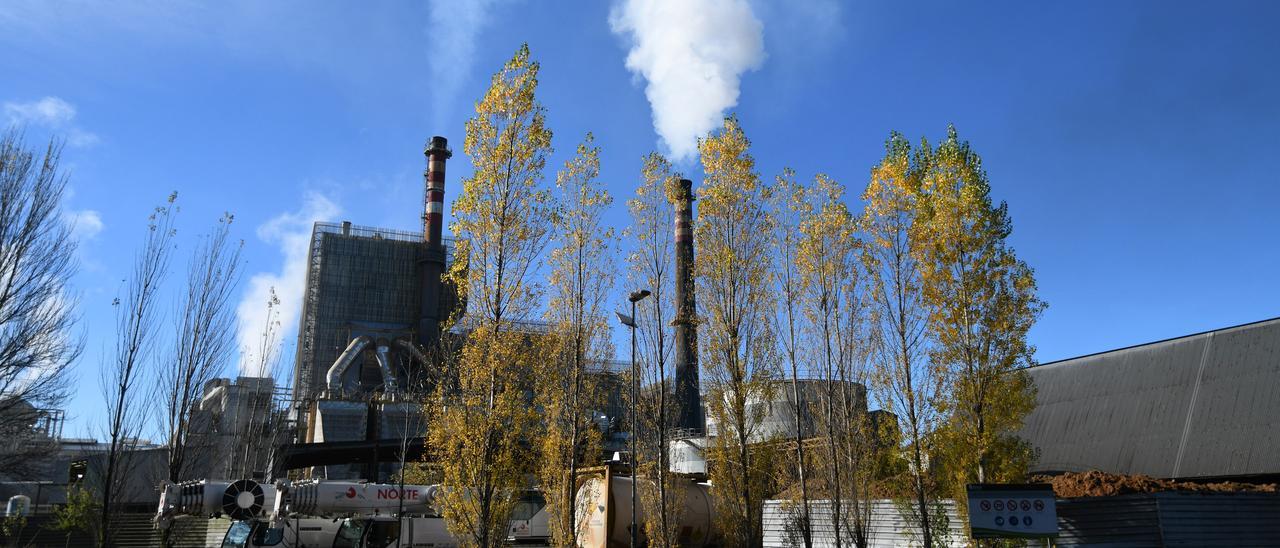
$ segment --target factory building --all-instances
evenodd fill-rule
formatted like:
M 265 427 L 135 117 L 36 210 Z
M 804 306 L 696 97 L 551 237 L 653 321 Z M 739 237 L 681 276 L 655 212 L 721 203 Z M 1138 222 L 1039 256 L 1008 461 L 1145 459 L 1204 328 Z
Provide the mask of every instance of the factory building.
M 312 232 L 294 368 L 293 413 L 297 424 L 294 436 L 299 443 L 360 442 L 422 436 L 424 422 L 412 397 L 433 388 L 428 355 L 441 337 L 440 326 L 459 303 L 441 278 L 449 267 L 449 243 L 442 236 L 446 161 L 452 154 L 444 137 L 432 137 L 423 151 L 427 159 L 422 233 L 327 222 L 316 223 Z M 374 469 L 341 465 L 322 468 L 318 472 L 329 479 L 383 475 Z
M 1276 389 L 1280 376 L 1280 317 L 1046 364 L 1027 369 L 1037 388 L 1037 406 L 1026 419 L 1021 435 L 1040 451 L 1032 473 L 1076 472 L 1094 470 L 1120 474 L 1143 474 L 1161 478 L 1261 481 L 1280 481 L 1280 407 Z
M 444 137 L 433 137 L 424 152 L 427 158 L 426 183 L 422 233 L 354 226 L 350 223 L 317 223 L 313 230 L 299 331 L 294 376 L 294 398 L 305 406 L 326 396 L 386 393 L 415 388 L 426 360 L 421 351 L 432 346 L 439 337 L 439 326 L 456 304 L 440 279 L 448 267 L 448 243 L 442 237 L 445 162 L 451 155 Z

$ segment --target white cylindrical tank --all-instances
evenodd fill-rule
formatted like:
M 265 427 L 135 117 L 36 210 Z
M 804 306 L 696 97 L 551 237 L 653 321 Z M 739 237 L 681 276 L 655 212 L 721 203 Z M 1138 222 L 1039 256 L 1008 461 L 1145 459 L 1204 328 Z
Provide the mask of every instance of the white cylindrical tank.
M 28 515 L 30 506 L 30 498 L 25 495 L 14 495 L 8 500 L 6 508 L 6 517 L 16 517 Z
M 615 546 L 626 546 L 630 544 L 632 478 L 624 476 L 607 476 L 588 479 L 580 488 L 577 495 L 578 505 L 575 515 L 580 546 L 590 548 L 605 548 Z M 714 510 L 708 484 L 690 482 L 683 484 L 684 491 L 679 497 L 685 507 L 674 514 L 679 521 L 680 541 L 681 546 L 697 547 L 710 546 L 713 542 L 712 526 L 714 519 Z M 637 492 L 637 542 L 642 545 L 648 542 L 643 525 L 646 513 L 643 503 L 643 496 Z M 650 481 L 641 477 L 638 487 L 641 491 L 654 484 Z
M 395 514 L 431 516 L 437 514 L 432 507 L 437 487 L 428 485 L 404 485 L 341 481 L 317 480 L 298 480 L 292 484 L 278 483 L 275 514 L 276 518 L 300 516 L 327 517 L 331 518 L 353 516 L 369 517 Z

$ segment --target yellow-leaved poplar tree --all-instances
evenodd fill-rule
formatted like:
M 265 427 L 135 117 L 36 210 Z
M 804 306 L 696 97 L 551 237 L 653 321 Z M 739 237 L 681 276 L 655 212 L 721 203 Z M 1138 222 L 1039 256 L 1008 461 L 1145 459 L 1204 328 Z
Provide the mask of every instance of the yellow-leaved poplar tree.
M 659 153 L 650 153 L 643 158 L 641 181 L 634 197 L 627 202 L 631 223 L 625 234 L 634 244 L 627 258 L 629 287 L 649 289 L 652 295 L 637 307 L 637 359 L 642 389 L 634 408 L 639 420 L 640 451 L 636 458 L 638 472 L 647 479 L 639 483 L 641 504 L 644 511 L 644 535 L 650 546 L 666 548 L 679 545 L 680 515 L 683 510 L 681 482 L 686 481 L 670 473 L 670 428 L 674 418 L 674 399 L 670 398 L 674 364 L 671 359 L 674 337 L 671 321 L 674 317 L 674 210 L 670 202 L 680 177 L 668 160 Z
M 553 329 L 554 351 L 546 362 L 538 379 L 537 396 L 544 423 L 539 479 L 547 501 L 550 531 L 555 545 L 577 546 L 577 535 L 574 512 L 577 505 L 576 477 L 584 465 L 594 464 L 600 453 L 600 432 L 592 422 L 591 412 L 601 408 L 602 401 L 598 379 L 612 350 L 605 307 L 607 295 L 613 280 L 612 229 L 603 223 L 603 217 L 612 200 L 599 181 L 599 148 L 594 146 L 592 134 L 588 134 L 575 155 L 557 175 L 558 205 L 554 224 L 556 245 L 550 253 L 550 281 L 551 298 L 546 317 Z
M 534 275 L 545 247 L 550 223 L 550 193 L 541 186 L 546 158 L 551 149 L 551 133 L 545 126 L 545 110 L 535 97 L 539 67 L 524 44 L 493 78 L 484 96 L 476 105 L 476 115 L 466 123 L 465 150 L 473 165 L 473 174 L 464 180 L 462 193 L 454 203 L 452 230 L 458 238 L 448 276 L 467 306 L 461 326 L 468 331 L 449 382 L 443 383 L 429 408 L 429 441 L 444 489 L 439 501 L 448 528 L 468 546 L 499 546 L 505 541 L 510 513 L 533 468 L 528 452 L 538 420 L 528 395 L 533 392 L 532 374 L 544 359 L 541 342 L 547 338 L 518 327 L 535 315 L 540 291 Z
M 820 173 L 808 190 L 811 214 L 807 215 L 799 227 L 797 265 L 802 291 L 799 297 L 806 317 L 808 357 L 823 381 L 821 408 L 819 414 L 825 448 L 823 482 L 831 498 L 831 525 L 837 546 L 848 542 L 863 547 L 867 541 L 865 505 L 871 444 L 864 413 L 866 395 L 858 388 L 866 383 L 864 364 L 865 348 L 861 322 L 863 299 L 859 291 L 858 260 L 861 244 L 857 231 L 857 219 L 844 202 L 844 186 Z
M 946 530 L 937 528 L 936 483 L 927 460 L 932 451 L 938 415 L 935 403 L 943 373 L 930 362 L 929 315 L 917 258 L 920 243 L 916 237 L 919 208 L 919 155 L 913 158 L 910 144 L 895 132 L 886 143 L 886 155 L 872 171 L 871 179 L 863 195 L 865 206 L 861 226 L 866 242 L 861 257 L 869 295 L 868 327 L 870 342 L 871 383 L 883 407 L 897 416 L 908 464 L 907 489 L 911 502 L 905 506 L 920 529 L 922 545 L 932 546 Z
M 772 467 L 770 447 L 757 443 L 757 432 L 773 394 L 777 363 L 772 321 L 775 307 L 772 277 L 771 221 L 762 198 L 762 186 L 749 149 L 750 143 L 736 118 L 726 118 L 722 129 L 698 142 L 705 179 L 699 193 L 700 215 L 693 234 L 700 247 L 695 263 L 700 321 L 700 358 L 709 394 L 707 406 L 716 431 L 709 448 L 708 463 L 721 533 L 729 546 L 755 546 L 761 540 L 761 510 Z
M 798 267 L 801 227 L 812 214 L 813 208 L 809 202 L 807 189 L 796 181 L 794 170 L 786 168 L 778 175 L 773 186 L 765 188 L 763 193 L 769 205 L 773 222 L 772 243 L 779 259 L 773 262 L 775 287 L 779 298 L 776 338 L 780 345 L 781 354 L 790 370 L 790 389 L 794 432 L 791 441 L 794 445 L 793 464 L 796 484 L 799 488 L 798 517 L 787 526 L 793 530 L 793 543 L 810 548 L 812 544 L 811 508 L 804 437 L 808 426 L 804 418 L 812 416 L 811 408 L 815 402 L 806 401 L 805 396 L 809 391 L 800 391 L 800 361 L 804 359 L 804 345 L 805 315 L 802 301 L 803 281 Z M 836 539 L 838 546 L 840 537 L 837 528 Z
M 951 126 L 946 137 L 936 148 L 923 148 L 929 159 L 922 172 L 917 227 L 920 245 L 917 249 L 924 299 L 929 306 L 931 338 L 937 342 L 931 359 L 946 368 L 947 387 L 939 401 L 945 420 L 941 451 L 953 497 L 962 502 L 966 483 L 1021 481 L 1033 455 L 1031 445 L 1015 436 L 1025 417 L 1035 406 L 1035 392 L 1029 376 L 1019 369 L 1034 364 L 1034 347 L 1027 343 L 1026 334 L 1046 306 L 1037 297 L 1033 270 L 1016 256 L 1007 239 L 1013 228 L 1005 203 L 994 204 L 981 159 Z

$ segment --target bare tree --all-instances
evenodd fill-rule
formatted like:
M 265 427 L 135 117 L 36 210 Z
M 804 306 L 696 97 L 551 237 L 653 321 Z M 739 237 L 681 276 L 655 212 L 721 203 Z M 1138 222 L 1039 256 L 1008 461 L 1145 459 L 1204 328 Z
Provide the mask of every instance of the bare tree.
M 112 546 L 113 523 L 123 486 L 130 475 L 133 452 L 145 418 L 138 404 L 137 387 L 141 384 L 145 386 L 150 373 L 147 368 L 155 357 L 156 335 L 160 320 L 158 305 L 159 292 L 171 262 L 175 203 L 177 196 L 176 192 L 169 196 L 166 204 L 156 207 L 150 217 L 142 249 L 136 255 L 132 274 L 125 284 L 123 298 L 117 297 L 113 303 L 117 317 L 117 336 L 114 356 L 102 369 L 102 386 L 106 403 L 108 450 L 101 475 L 101 515 L 98 525 L 100 546 Z
M 53 442 L 49 436 L 35 435 L 35 428 L 47 409 L 59 407 L 68 396 L 68 369 L 81 352 L 81 340 L 70 332 L 76 321 L 75 299 L 66 293 L 67 282 L 76 271 L 75 253 L 76 245 L 62 217 L 61 204 L 67 184 L 66 176 L 58 171 L 61 146 L 51 141 L 38 166 L 36 152 L 26 150 L 17 129 L 8 129 L 0 139 L 0 437 L 0 476 L 22 478 L 37 473 Z
M 231 241 L 229 229 L 234 216 L 228 213 L 220 219 L 214 229 L 194 251 L 188 266 L 186 291 L 182 296 L 176 312 L 173 363 L 160 368 L 159 375 L 161 393 L 166 397 L 164 419 L 168 442 L 168 480 L 175 483 L 188 478 L 192 462 L 187 453 L 208 446 L 209 440 L 193 435 L 191 419 L 194 407 L 199 401 L 204 385 L 218 375 L 234 350 L 235 314 L 229 304 L 239 280 L 240 252 L 243 244 Z
M 242 348 L 244 355 L 252 356 L 257 361 L 247 364 L 260 379 L 251 384 L 242 382 L 238 386 L 237 401 L 231 402 L 235 407 L 221 418 L 228 422 L 219 426 L 231 436 L 230 449 L 239 453 L 229 460 L 225 473 L 228 477 L 245 478 L 252 476 L 255 471 L 264 471 L 267 463 L 271 461 L 275 450 L 288 436 L 284 406 L 282 401 L 287 394 L 282 387 L 289 387 L 288 368 L 283 366 L 279 314 L 280 300 L 272 287 L 266 304 L 266 321 L 257 347 L 252 353 Z M 269 379 L 265 385 L 261 378 Z

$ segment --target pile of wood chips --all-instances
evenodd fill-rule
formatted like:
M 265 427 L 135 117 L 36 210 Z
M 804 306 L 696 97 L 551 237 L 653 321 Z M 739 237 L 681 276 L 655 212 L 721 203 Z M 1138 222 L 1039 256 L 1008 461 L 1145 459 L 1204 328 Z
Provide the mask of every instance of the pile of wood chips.
M 1034 476 L 1030 478 L 1032 482 L 1052 484 L 1056 497 L 1064 499 L 1150 493 L 1173 491 L 1211 493 L 1250 492 L 1275 493 L 1280 492 L 1276 484 L 1254 484 L 1233 482 L 1205 483 L 1165 480 L 1143 475 L 1126 475 L 1110 474 L 1098 471 L 1090 471 L 1079 473 L 1066 473 L 1054 476 Z

